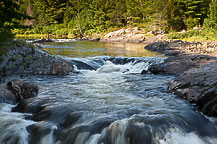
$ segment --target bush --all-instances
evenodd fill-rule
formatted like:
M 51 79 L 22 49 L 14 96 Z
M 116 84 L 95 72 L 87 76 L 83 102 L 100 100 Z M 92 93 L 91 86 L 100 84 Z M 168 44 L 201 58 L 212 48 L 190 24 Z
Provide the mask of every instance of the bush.
M 187 27 L 187 29 L 191 29 L 196 26 L 199 22 L 199 20 L 195 18 L 190 17 L 186 19 L 185 22 L 185 23 Z
M 190 30 L 186 32 L 175 32 L 169 33 L 168 38 L 171 39 L 180 39 L 189 38 L 193 36 L 196 36 L 200 34 L 200 31 L 198 30 Z
M 168 38 L 171 39 L 187 39 L 189 40 L 193 38 L 196 40 L 217 40 L 217 31 L 215 29 L 207 28 L 200 31 L 198 30 L 190 30 L 186 32 L 173 32 L 169 33 Z

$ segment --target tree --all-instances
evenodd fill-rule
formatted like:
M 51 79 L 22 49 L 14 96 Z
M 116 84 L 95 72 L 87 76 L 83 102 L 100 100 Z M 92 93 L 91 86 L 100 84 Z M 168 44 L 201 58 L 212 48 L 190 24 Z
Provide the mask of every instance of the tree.
M 206 19 L 204 23 L 205 23 L 205 27 L 211 28 L 217 30 L 217 0 L 212 0 L 211 4 L 210 5 L 209 12 L 210 12 L 207 19 Z
M 166 6 L 166 12 L 165 12 L 167 24 L 169 30 L 174 30 L 179 31 L 185 28 L 184 19 L 185 18 L 184 11 L 185 11 L 184 6 L 185 6 L 183 2 L 184 1 L 176 0 L 169 0 Z
M 11 32 L 12 29 L 15 28 L 19 28 L 23 26 L 24 25 L 20 25 L 19 20 L 21 20 L 23 18 L 27 18 L 27 16 L 23 14 L 19 13 L 18 14 L 19 6 L 17 3 L 19 1 L 15 0 L 1 0 L 0 5 L 0 19 L 1 17 L 0 24 L 0 42 L 4 42 L 13 36 Z

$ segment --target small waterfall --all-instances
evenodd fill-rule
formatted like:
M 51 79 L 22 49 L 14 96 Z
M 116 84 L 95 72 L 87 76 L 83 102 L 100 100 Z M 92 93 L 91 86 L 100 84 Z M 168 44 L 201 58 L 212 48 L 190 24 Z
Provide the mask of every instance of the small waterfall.
M 145 62 L 135 63 L 131 62 L 124 65 L 116 65 L 109 61 L 106 61 L 104 65 L 97 70 L 98 73 L 110 73 L 114 72 L 127 73 L 140 73 L 144 70 L 147 70 L 149 65 L 150 65 L 149 62 Z
M 101 134 L 95 134 L 91 136 L 90 137 L 86 143 L 84 144 L 97 144 L 101 136 Z
M 164 138 L 160 140 L 159 139 L 159 144 L 213 144 L 217 143 L 217 139 L 212 139 L 207 137 L 203 138 L 200 137 L 196 134 L 192 132 L 193 133 L 185 133 L 181 131 L 177 130 L 173 130 L 175 129 L 171 130 L 169 131 L 171 132 L 166 133 Z
M 53 134 L 54 130 L 57 130 L 57 127 L 56 126 L 52 126 L 51 132 L 47 135 L 43 137 L 40 141 L 40 144 L 55 144 L 57 143 L 54 143 L 54 139 Z

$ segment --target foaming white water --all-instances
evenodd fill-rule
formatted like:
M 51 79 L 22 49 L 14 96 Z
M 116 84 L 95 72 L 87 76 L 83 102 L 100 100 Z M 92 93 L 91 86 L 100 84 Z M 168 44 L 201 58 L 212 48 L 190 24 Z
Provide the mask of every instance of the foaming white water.
M 40 144 L 54 144 L 53 131 L 57 129 L 57 127 L 56 126 L 52 126 L 52 129 L 50 133 L 42 138 L 40 141 Z M 56 144 L 56 143 L 55 142 L 55 144 Z
M 101 134 L 95 134 L 91 136 L 90 137 L 86 143 L 84 144 L 97 144 L 99 140 L 99 139 L 101 136 Z
M 120 120 L 116 121 L 109 126 L 108 129 L 108 130 L 112 129 L 112 136 L 111 134 L 112 138 L 112 143 L 115 144 L 127 144 L 127 139 L 125 138 L 125 134 L 127 123 L 127 119 L 122 119 L 124 120 Z
M 216 144 L 215 139 L 203 137 L 194 133 L 190 133 L 182 132 L 181 130 L 170 130 L 170 126 L 174 127 L 175 120 L 171 121 L 171 125 L 166 123 L 172 118 L 177 119 L 177 126 L 179 123 L 180 110 L 173 110 L 174 106 L 179 108 L 179 104 L 175 104 L 170 107 L 166 106 L 170 104 L 167 100 L 174 99 L 167 93 L 162 93 L 162 91 L 157 91 L 162 87 L 158 87 L 158 83 L 162 83 L 160 78 L 149 75 L 140 75 L 141 71 L 148 68 L 149 63 L 143 62 L 144 61 L 132 63 L 132 62 L 122 65 L 116 65 L 109 61 L 106 61 L 103 66 L 96 71 L 94 70 L 81 70 L 75 69 L 80 73 L 77 75 L 70 75 L 63 82 L 59 83 L 60 79 L 49 82 L 45 81 L 43 86 L 46 90 L 45 94 L 46 98 L 52 96 L 54 99 L 57 95 L 57 101 L 62 103 L 57 103 L 61 105 L 65 103 L 72 107 L 76 111 L 83 111 L 73 126 L 66 127 L 73 133 L 62 133 L 65 134 L 61 138 L 67 135 L 67 139 L 72 134 L 74 144 L 95 144 L 99 143 L 124 144 L 138 143 L 171 144 Z M 40 144 L 51 144 L 72 143 L 70 137 L 69 140 L 59 139 L 56 134 L 63 134 L 58 132 L 57 133 L 52 130 L 49 134 L 38 140 Z M 181 106 L 181 111 L 186 105 Z M 55 103 L 50 103 L 55 107 Z M 167 114 L 169 113 L 168 117 L 163 115 Z M 97 131 L 92 131 L 95 127 Z M 157 90 L 152 91 L 153 87 Z M 108 124 L 106 120 L 110 120 Z M 164 92 L 165 89 L 160 89 Z M 173 116 L 170 117 L 170 112 Z M 161 127 L 161 124 L 166 125 Z M 186 131 L 183 126 L 183 131 Z M 147 116 L 154 116 L 152 117 L 145 117 Z
M 105 65 L 104 65 L 96 71 L 99 73 L 110 73 L 114 72 L 129 73 L 141 73 L 143 69 L 144 70 L 147 70 L 149 65 L 148 61 L 147 63 L 143 62 L 137 63 L 136 64 L 131 62 L 124 65 L 116 65 L 109 61 L 106 61 Z
M 177 128 L 171 128 L 165 134 L 163 138 L 161 136 L 161 138 L 157 135 L 151 135 L 155 137 L 153 137 L 153 142 L 157 144 L 215 144 L 217 143 L 217 139 L 209 137 L 201 137 L 197 135 L 197 134 L 193 132 L 189 133 L 183 132 L 181 129 Z M 130 118 L 128 119 L 124 119 L 115 121 L 109 126 L 103 130 L 101 134 L 95 134 L 91 136 L 85 144 L 97 144 L 99 141 L 100 137 L 104 137 L 108 132 L 111 133 L 111 143 L 114 144 L 130 144 L 129 140 L 126 136 L 126 130 L 129 124 L 129 122 Z M 137 125 L 139 127 L 144 128 L 145 126 L 145 124 L 144 123 L 136 122 L 135 125 Z M 84 138 L 83 138 L 80 140 L 84 140 Z M 159 131 L 160 133 L 163 131 Z
M 79 133 L 77 137 L 76 136 L 75 144 L 85 144 L 85 143 L 87 140 L 90 134 L 89 132 L 81 132 L 83 133 Z
M 22 144 L 28 144 L 28 137 L 29 135 L 26 129 L 26 127 L 35 123 L 35 122 L 29 120 L 25 120 L 24 118 L 25 114 L 10 112 L 13 105 L 7 104 L 2 104 L 4 103 L 0 104 L 0 142 L 2 144 L 15 144 L 13 143 Z
M 159 140 L 159 144 L 216 144 L 217 142 L 217 140 L 215 139 L 210 138 L 206 137 L 204 138 L 199 136 L 195 133 L 191 132 L 192 133 L 185 133 L 180 130 L 176 129 L 171 130 L 170 132 L 166 133 L 164 138 Z

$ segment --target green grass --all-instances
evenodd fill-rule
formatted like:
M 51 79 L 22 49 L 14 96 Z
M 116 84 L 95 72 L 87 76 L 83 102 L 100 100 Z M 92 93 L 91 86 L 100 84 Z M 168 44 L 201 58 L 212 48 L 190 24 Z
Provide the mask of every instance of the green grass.
M 48 38 L 48 35 L 46 34 L 17 34 L 16 33 L 15 38 L 20 39 L 35 39 Z M 49 38 L 74 38 L 74 36 L 72 35 L 60 36 L 62 35 L 49 35 Z
M 216 31 L 212 29 L 208 30 L 206 29 L 204 30 L 200 30 L 202 31 L 196 30 L 191 30 L 184 32 L 173 32 L 169 33 L 168 38 L 171 39 L 178 39 L 188 41 L 217 41 L 217 31 Z

